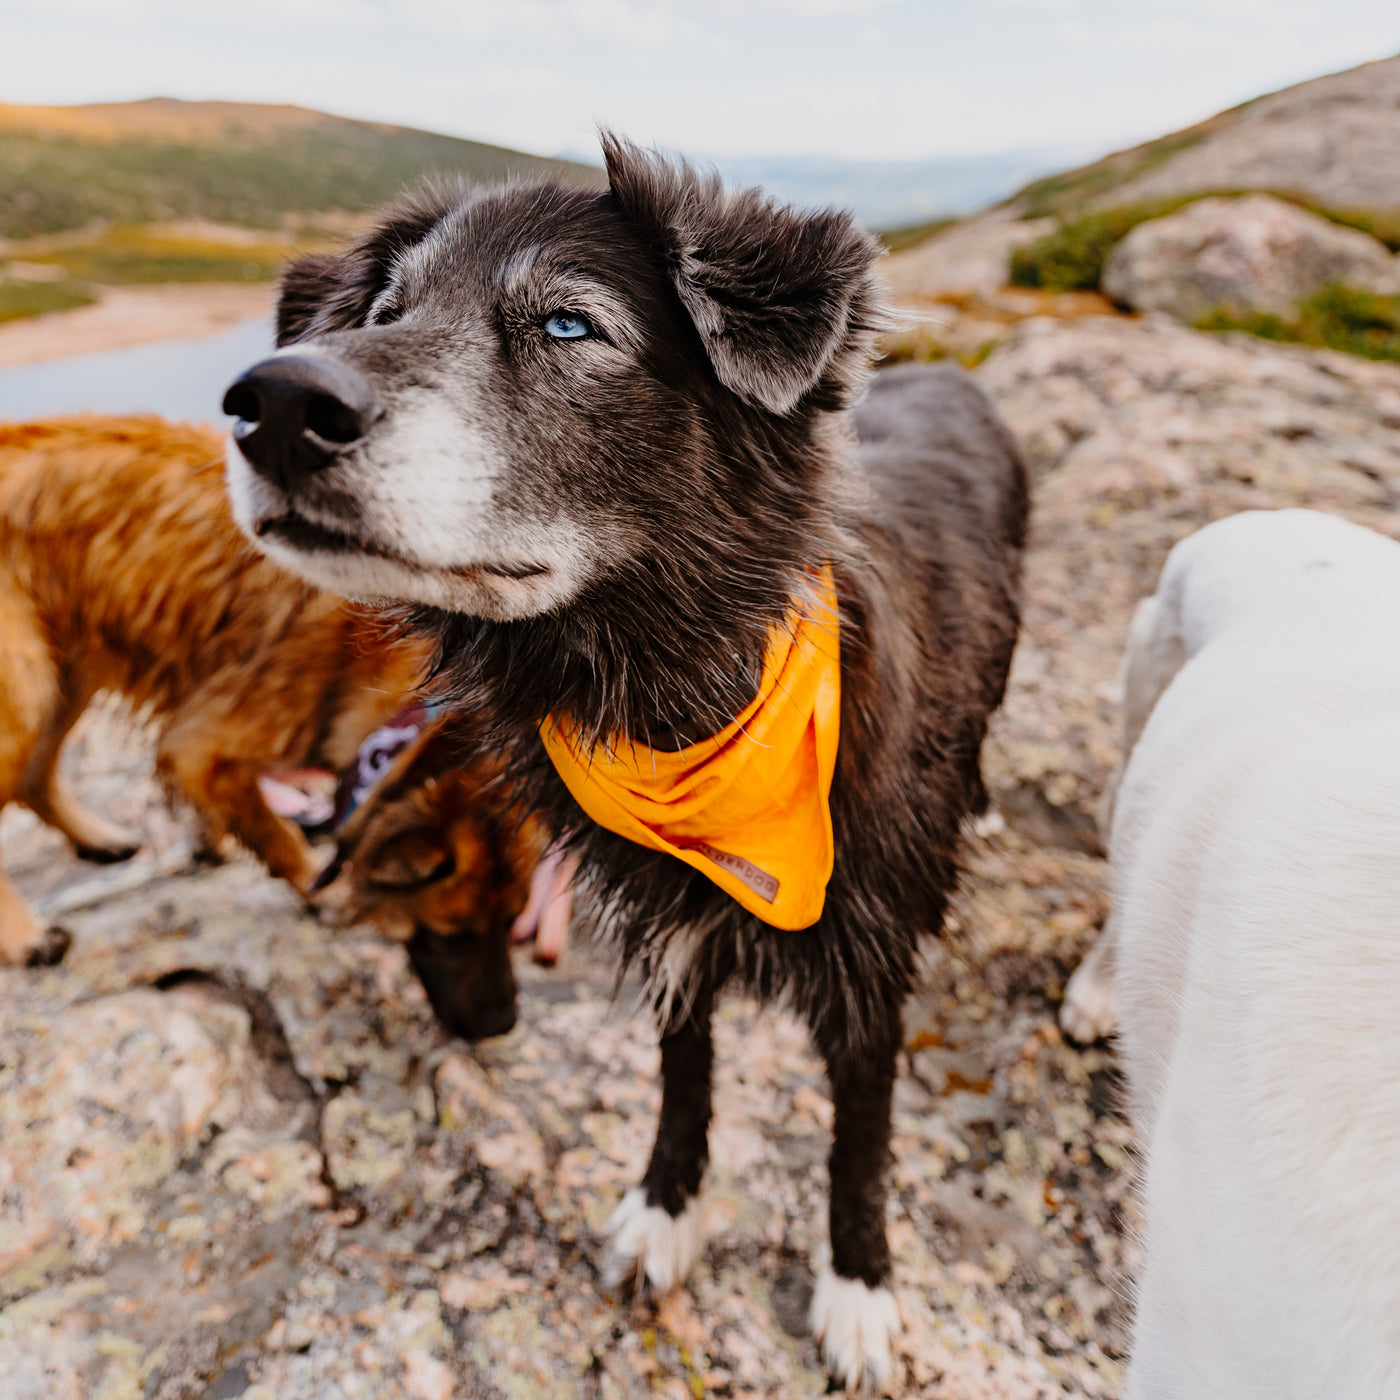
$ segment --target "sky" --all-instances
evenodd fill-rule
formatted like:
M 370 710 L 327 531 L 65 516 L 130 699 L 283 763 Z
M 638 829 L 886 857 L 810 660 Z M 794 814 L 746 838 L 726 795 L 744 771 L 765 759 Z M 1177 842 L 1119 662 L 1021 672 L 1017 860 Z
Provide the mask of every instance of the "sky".
M 1264 92 L 1400 51 L 1400 3 L 1391 0 L 652 0 L 202 0 L 0 0 L 0 101 L 59 104 L 166 96 L 294 103 L 346 115 L 416 126 L 546 154 L 593 152 L 600 122 L 645 142 L 705 157 L 816 155 L 892 161 L 1053 147 L 1089 156 L 1167 132 Z

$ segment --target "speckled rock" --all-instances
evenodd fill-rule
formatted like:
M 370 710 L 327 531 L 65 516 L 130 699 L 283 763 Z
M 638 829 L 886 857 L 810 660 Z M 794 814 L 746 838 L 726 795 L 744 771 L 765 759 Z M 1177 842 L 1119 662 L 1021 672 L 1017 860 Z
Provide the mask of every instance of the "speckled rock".
M 662 1298 L 609 1294 L 600 1286 L 601 1226 L 645 1166 L 658 1103 L 655 1032 L 613 995 L 612 969 L 578 947 L 550 974 L 522 961 L 521 1025 L 507 1039 L 469 1047 L 441 1035 L 400 950 L 362 930 L 326 931 L 251 862 L 175 872 L 182 832 L 159 810 L 140 738 L 100 712 L 79 739 L 73 780 L 91 804 L 145 824 L 150 847 L 122 879 L 88 870 L 20 812 L 5 817 L 5 856 L 30 896 L 65 902 L 76 947 L 59 969 L 0 971 L 0 1176 L 5 1204 L 0 1309 L 5 1400 L 272 1400 L 446 1400 L 450 1397 L 820 1396 L 827 1385 L 805 1322 L 814 1261 L 822 1249 L 831 1104 L 804 1029 L 789 1016 L 733 998 L 717 1014 L 716 1114 L 704 1211 L 711 1239 L 687 1289 Z M 1055 1031 L 1053 997 L 1103 914 L 1103 865 L 1091 857 L 1036 847 L 1013 832 L 975 843 L 970 882 L 908 1014 L 910 1056 L 897 1093 L 891 1221 L 896 1293 L 907 1323 L 896 1395 L 1083 1397 L 1116 1395 L 1124 1334 L 1128 1127 L 1114 1114 L 1111 1054 L 1066 1048 Z
M 1400 261 L 1378 239 L 1268 195 L 1252 194 L 1233 199 L 1202 198 L 1172 214 L 1139 224 L 1113 249 L 1105 265 L 1102 282 L 1105 293 L 1122 306 L 1138 311 L 1161 310 L 1189 324 L 1218 308 L 1237 313 L 1254 311 L 1289 317 L 1301 303 L 1327 285 L 1337 283 L 1385 294 L 1400 292 Z
M 1179 539 L 1212 520 L 1244 509 L 1306 506 L 1335 512 L 1388 534 L 1400 535 L 1400 367 L 1235 335 L 1209 336 L 1156 316 L 1141 321 L 1097 316 L 1070 323 L 1039 319 L 1021 322 L 977 374 L 1020 440 L 1036 482 L 1022 632 L 1007 702 L 993 723 L 994 741 L 986 752 L 988 779 L 1007 818 L 1032 838 L 1094 849 L 1096 806 L 1118 748 L 1118 663 L 1135 603 L 1152 591 L 1165 556 Z
M 0 1273 L 41 1251 L 89 1261 L 144 1234 L 148 1221 L 139 1203 L 143 1190 L 162 1181 L 206 1140 L 239 1121 L 251 1083 L 246 1012 L 224 1004 L 195 1005 L 191 995 L 137 990 L 70 1007 L 52 1018 L 41 1015 L 8 1017 L 0 1038 L 0 1139 L 7 1145 L 0 1172 L 5 1211 L 0 1223 Z

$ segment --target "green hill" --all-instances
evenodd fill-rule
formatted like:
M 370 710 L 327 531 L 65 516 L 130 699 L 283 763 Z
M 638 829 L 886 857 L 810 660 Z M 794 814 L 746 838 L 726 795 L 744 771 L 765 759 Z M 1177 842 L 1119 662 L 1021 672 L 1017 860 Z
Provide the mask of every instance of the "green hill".
M 353 213 L 371 210 L 426 174 L 457 176 L 472 182 L 493 181 L 515 173 L 546 173 L 585 184 L 602 183 L 601 170 L 418 130 L 346 119 L 298 108 L 229 103 L 190 103 L 160 97 L 143 102 L 72 107 L 22 107 L 0 104 L 0 238 L 24 239 L 81 228 L 98 220 L 131 225 L 194 219 L 273 229 L 332 210 Z

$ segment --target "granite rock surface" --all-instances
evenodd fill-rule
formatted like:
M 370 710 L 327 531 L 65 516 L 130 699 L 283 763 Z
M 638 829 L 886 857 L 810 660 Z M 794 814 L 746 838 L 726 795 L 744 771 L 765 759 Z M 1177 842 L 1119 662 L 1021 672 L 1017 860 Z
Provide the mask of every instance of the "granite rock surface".
M 14 808 L 0 826 L 6 867 L 29 898 L 76 935 L 68 962 L 52 970 L 0 970 L 0 1394 L 7 1400 L 409 1400 L 821 1395 L 826 1385 L 804 1319 L 823 1228 L 830 1104 L 803 1029 L 787 1014 L 730 998 L 717 1016 L 718 1080 L 706 1214 L 711 1240 L 687 1288 L 662 1298 L 607 1293 L 600 1280 L 602 1223 L 645 1163 L 657 1105 L 655 1034 L 601 960 L 579 945 L 550 973 L 522 961 L 521 1021 L 509 1037 L 471 1047 L 440 1032 L 400 949 L 361 929 L 326 930 L 251 862 L 192 868 L 185 825 L 161 804 L 140 730 L 99 708 L 68 754 L 74 783 L 94 809 L 144 828 L 144 852 L 126 867 L 85 868 L 57 836 Z M 1131 609 L 1176 539 L 1238 508 L 1308 503 L 1390 530 L 1400 473 L 1400 370 L 1331 354 L 1202 335 L 1161 319 L 1022 320 L 978 373 L 1021 438 L 1038 481 L 1024 635 L 986 761 L 1001 816 L 969 841 L 966 887 L 910 1005 L 896 1106 L 890 1225 L 905 1330 L 894 1394 L 964 1400 L 1051 1400 L 1119 1394 L 1133 1265 L 1132 1143 L 1111 1048 L 1066 1045 L 1054 1025 L 1062 984 L 1106 914 L 1106 869 L 1096 853 L 1092 814 L 1116 745 L 1115 667 Z
M 989 785 L 1006 816 L 1030 837 L 1097 850 L 1094 815 L 1118 748 L 1118 663 L 1135 603 L 1151 592 L 1170 547 L 1203 524 L 1241 510 L 1305 506 L 1329 511 L 1400 537 L 1400 367 L 1328 351 L 1288 346 L 1239 334 L 1223 336 L 1189 330 L 1161 314 L 1144 318 L 1091 317 L 1068 323 L 1041 317 L 1018 323 L 977 374 L 1022 444 L 1035 484 L 1031 547 L 1026 568 L 1024 625 L 1006 703 L 995 718 L 985 760 Z
M 1094 200 L 1099 205 L 1116 205 L 1181 195 L 1258 190 L 1299 193 L 1332 208 L 1395 209 L 1400 185 L 1400 55 L 1301 83 L 1246 103 L 1177 138 L 1176 150 Z

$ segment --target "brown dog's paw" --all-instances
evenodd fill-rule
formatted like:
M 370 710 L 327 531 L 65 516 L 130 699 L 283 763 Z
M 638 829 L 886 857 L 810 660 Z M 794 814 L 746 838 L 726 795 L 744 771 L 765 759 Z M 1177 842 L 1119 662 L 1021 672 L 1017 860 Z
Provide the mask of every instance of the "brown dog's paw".
M 45 967 L 55 965 L 62 961 L 71 946 L 73 940 L 70 931 L 58 926 L 49 926 L 43 932 L 37 945 L 30 950 L 26 959 L 26 965 L 32 967 Z
M 119 863 L 133 858 L 141 848 L 139 842 L 124 842 L 119 844 L 105 845 L 78 844 L 74 848 L 79 858 L 85 861 L 98 864 L 110 864 Z

